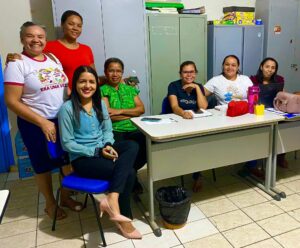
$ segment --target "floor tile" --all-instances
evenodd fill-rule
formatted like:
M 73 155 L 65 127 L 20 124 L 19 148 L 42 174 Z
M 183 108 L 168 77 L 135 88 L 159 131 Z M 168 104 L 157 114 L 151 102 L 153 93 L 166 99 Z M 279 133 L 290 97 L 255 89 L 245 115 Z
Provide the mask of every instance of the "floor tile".
M 200 239 L 192 241 L 193 242 L 185 243 L 184 246 L 186 248 L 197 248 L 201 247 L 214 248 L 232 248 L 232 247 L 228 241 L 220 234 L 216 234 L 211 236 L 210 236 Z
M 54 231 L 51 230 L 51 227 L 43 229 L 38 229 L 37 232 L 37 244 L 38 246 L 58 241 L 65 239 L 76 239 L 81 238 L 82 234 L 79 221 L 75 221 L 77 222 L 74 222 L 62 225 L 58 225 L 56 226 L 56 230 Z
M 251 223 L 251 224 L 240 227 L 224 232 L 223 233 L 223 234 L 230 243 L 235 247 L 241 247 L 249 245 L 268 238 L 270 237 L 263 229 L 256 224 L 255 223 Z
M 300 222 L 300 209 L 296 209 L 296 210 L 289 211 L 288 214 L 294 218 L 298 221 Z
M 297 181 L 293 181 L 285 183 L 284 185 L 293 191 L 299 193 L 300 191 L 300 180 L 295 180 Z
M 222 199 L 215 201 L 201 204 L 197 204 L 197 205 L 206 216 L 209 217 L 221 214 L 232 211 L 238 209 L 231 201 L 225 198 L 226 199 Z
M 282 248 L 282 246 L 277 242 L 273 239 L 268 239 L 263 241 L 247 246 L 245 247 L 247 248 Z
M 229 198 L 232 202 L 240 208 L 242 208 L 254 205 L 255 204 L 257 204 L 268 201 L 267 200 L 267 199 L 257 192 L 256 191 L 252 191 L 254 192 L 251 192 L 235 196 Z
M 6 238 L 0 239 L 0 241 L 1 247 L 6 248 L 28 248 L 35 247 L 36 241 L 36 231 L 32 231 L 34 232 L 29 232 L 21 234 L 15 236 L 11 236 Z
M 0 173 L 0 182 L 6 182 L 7 178 L 9 173 Z
M 275 236 L 294 229 L 299 228 L 300 228 L 300 223 L 293 218 L 287 214 L 285 214 L 287 213 L 283 214 L 259 221 L 256 223 L 259 225 L 272 236 Z
M 20 234 L 28 232 L 35 231 L 37 227 L 37 222 L 36 218 L 30 218 L 28 219 L 17 221 L 6 223 L 0 225 L 0 238 L 2 238 Z
M 143 236 L 142 240 L 132 240 L 134 244 L 135 248 L 152 248 L 156 247 L 163 248 L 167 248 L 175 246 L 180 245 L 180 243 L 173 231 L 169 230 L 162 230 L 162 236 L 158 237 L 156 237 L 153 233 L 149 234 Z
M 182 243 L 185 243 L 198 239 L 217 233 L 218 233 L 218 231 L 211 222 L 207 219 L 204 219 L 186 224 L 183 228 L 175 230 L 174 231 L 176 235 Z
M 79 248 L 84 247 L 84 243 L 83 238 L 72 238 L 70 239 L 64 239 L 60 241 L 54 242 L 39 246 L 37 247 L 44 248 Z
M 187 221 L 188 223 L 191 222 L 202 219 L 206 218 L 206 216 L 204 214 L 196 205 L 192 204 L 191 207 L 188 217 Z
M 104 229 L 104 234 L 107 245 L 111 245 L 123 241 L 127 240 L 126 238 L 122 236 L 116 227 L 114 227 L 110 228 Z M 92 232 L 91 232 L 84 234 L 85 244 L 86 242 L 86 248 L 91 248 L 98 247 L 102 241 L 100 243 L 100 234 L 99 229 L 98 231 Z
M 287 212 L 292 210 L 299 209 L 300 207 L 300 195 L 296 194 L 292 194 L 294 195 L 291 195 L 286 198 L 281 199 L 281 201 L 274 201 L 274 205 L 275 204 L 282 209 Z
M 299 241 L 300 233 L 300 229 L 299 229 L 286 233 L 285 233 L 274 238 L 276 240 L 285 248 L 299 248 L 300 246 Z
M 11 194 L 10 197 L 7 207 L 7 209 L 15 209 L 19 208 L 28 207 L 38 203 L 38 199 L 37 194 L 30 195 L 16 196 L 13 194 Z
M 291 195 L 295 193 L 294 191 L 293 191 L 284 184 L 278 184 L 277 183 L 276 188 L 283 192 L 287 195 Z
M 205 203 L 214 201 L 222 199 L 226 198 L 225 197 L 220 191 L 214 188 L 210 187 L 211 188 L 207 188 L 202 191 L 198 193 L 192 194 L 192 202 L 196 204 Z
M 255 221 L 261 220 L 267 218 L 278 215 L 284 213 L 284 211 L 274 204 L 274 202 L 270 201 L 272 202 L 267 202 L 259 204 L 245 208 L 243 208 L 243 211 Z
M 107 248 L 134 248 L 134 246 L 132 240 L 127 240 L 123 241 L 110 245 L 107 246 Z
M 295 172 L 291 170 L 281 169 L 283 170 L 278 169 L 277 172 L 276 178 L 277 177 L 276 183 L 280 184 L 285 183 L 286 183 L 296 180 L 297 175 L 295 175 Z
M 236 211 L 231 212 L 216 216 L 209 218 L 212 223 L 216 226 L 218 230 L 222 232 L 227 230 L 235 228 L 239 226 L 245 225 L 251 223 L 252 221 L 247 215 L 240 210 L 236 210 Z
M 32 205 L 24 208 L 12 209 L 7 209 L 5 212 L 5 214 L 2 220 L 2 223 L 6 223 L 14 221 L 17 221 L 30 218 L 36 218 L 37 216 L 37 207 L 36 205 Z
M 14 181 L 19 179 L 19 173 L 17 172 L 10 172 L 7 178 L 7 181 Z
M 246 184 L 241 182 L 240 183 L 236 183 L 231 185 L 220 187 L 219 189 L 222 193 L 228 197 L 237 195 L 253 191 L 255 190 Z

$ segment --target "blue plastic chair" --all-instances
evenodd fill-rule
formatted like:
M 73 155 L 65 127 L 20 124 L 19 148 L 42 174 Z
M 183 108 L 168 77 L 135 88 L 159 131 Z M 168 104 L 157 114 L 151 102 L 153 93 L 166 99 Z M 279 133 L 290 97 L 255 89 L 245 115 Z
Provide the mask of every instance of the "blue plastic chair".
M 57 190 L 56 197 L 56 205 L 53 222 L 52 227 L 52 231 L 54 231 L 56 223 L 56 218 L 60 193 L 61 189 L 63 188 L 82 193 L 86 193 L 86 196 L 83 207 L 86 208 L 87 201 L 88 195 L 91 198 L 96 216 L 97 221 L 100 233 L 100 236 L 104 247 L 107 246 L 102 227 L 98 209 L 97 208 L 95 199 L 93 194 L 100 194 L 106 192 L 109 188 L 109 181 L 102 180 L 98 179 L 94 179 L 86 178 L 81 177 L 75 173 L 71 173 L 70 175 L 64 176 L 61 183 L 61 187 Z M 67 153 L 62 149 L 61 144 L 59 139 L 59 135 L 58 135 L 56 143 L 50 142 L 47 143 L 48 147 L 48 152 L 51 159 L 55 160 L 62 159 L 66 162 Z

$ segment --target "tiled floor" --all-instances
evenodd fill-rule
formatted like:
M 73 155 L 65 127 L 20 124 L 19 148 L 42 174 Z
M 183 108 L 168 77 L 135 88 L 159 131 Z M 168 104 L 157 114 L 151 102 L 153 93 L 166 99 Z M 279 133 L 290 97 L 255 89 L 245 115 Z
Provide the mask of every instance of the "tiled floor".
M 289 163 L 289 169 L 278 169 L 278 187 L 287 193 L 288 197 L 278 202 L 237 176 L 236 172 L 242 165 L 238 165 L 216 169 L 217 182 L 213 182 L 210 170 L 204 173 L 204 181 L 203 190 L 199 193 L 192 195 L 192 203 L 187 225 L 182 228 L 172 231 L 162 227 L 162 236 L 156 238 L 137 207 L 133 202 L 134 224 L 143 234 L 143 240 L 128 240 L 119 234 L 115 226 L 108 219 L 104 218 L 103 223 L 108 247 L 123 248 L 131 247 L 142 248 L 184 247 L 189 248 L 197 247 L 214 248 L 246 247 L 251 248 L 269 248 L 274 247 L 295 248 L 300 247 L 300 158 L 296 161 L 293 153 L 288 155 Z M 11 196 L 6 214 L 0 227 L 0 247 L 6 248 L 15 247 L 19 248 L 34 247 L 50 248 L 55 247 L 77 248 L 77 247 L 99 247 L 99 234 L 93 210 L 91 204 L 79 214 L 67 210 L 68 218 L 58 222 L 56 232 L 51 232 L 51 221 L 44 213 L 44 199 L 39 195 L 33 179 L 19 181 L 16 173 L 0 174 L 0 188 L 7 188 L 11 190 Z M 146 170 L 142 170 L 138 175 L 144 186 L 146 192 L 141 197 L 143 203 L 147 205 Z M 179 184 L 179 178 L 160 181 L 155 184 L 155 189 L 162 186 Z M 192 183 L 191 175 L 185 176 L 186 187 L 190 188 Z M 54 175 L 54 183 L 57 187 L 57 175 Z M 157 212 L 158 223 L 161 223 L 158 211 Z M 78 198 L 84 198 L 80 194 Z

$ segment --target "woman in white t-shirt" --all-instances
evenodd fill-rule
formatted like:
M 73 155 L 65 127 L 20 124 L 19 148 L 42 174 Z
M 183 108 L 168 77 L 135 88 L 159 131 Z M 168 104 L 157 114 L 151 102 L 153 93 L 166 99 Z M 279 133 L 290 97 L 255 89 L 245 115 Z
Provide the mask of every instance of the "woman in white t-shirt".
M 54 161 L 49 158 L 47 147 L 47 141 L 56 142 L 57 132 L 57 114 L 63 103 L 64 98 L 68 85 L 68 80 L 59 61 L 52 55 L 47 55 L 43 54 L 43 50 L 46 44 L 46 31 L 42 26 L 29 22 L 25 22 L 22 26 L 20 32 L 20 37 L 23 47 L 22 60 L 18 60 L 8 63 L 4 71 L 5 95 L 5 100 L 8 108 L 18 116 L 17 120 L 18 126 L 20 132 L 24 143 L 28 151 L 32 166 L 35 172 L 35 177 L 39 191 L 44 195 L 46 201 L 45 212 L 49 217 L 54 218 L 55 207 L 56 203 L 53 195 L 51 171 L 56 168 L 64 165 L 62 161 Z M 69 196 L 69 191 L 62 190 L 61 206 L 66 206 L 73 210 L 78 211 L 82 210 L 82 204 L 73 200 Z M 66 213 L 59 207 L 56 215 L 58 220 L 66 217 Z
M 229 55 L 224 58 L 222 65 L 222 74 L 214 77 L 207 82 L 204 86 L 205 90 L 205 95 L 208 96 L 212 94 L 215 95 L 219 105 L 226 104 L 231 100 L 237 99 L 242 100 L 247 99 L 247 95 L 248 87 L 253 85 L 249 77 L 239 74 L 239 70 L 240 62 L 237 56 L 233 55 Z

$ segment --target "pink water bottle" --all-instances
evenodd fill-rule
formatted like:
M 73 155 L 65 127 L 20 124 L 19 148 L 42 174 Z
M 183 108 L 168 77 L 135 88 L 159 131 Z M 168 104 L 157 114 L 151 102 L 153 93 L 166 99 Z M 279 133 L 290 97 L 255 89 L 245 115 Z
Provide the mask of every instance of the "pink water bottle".
M 260 90 L 258 86 L 252 86 L 248 87 L 248 101 L 249 109 L 249 113 L 254 113 L 254 106 L 258 103 L 259 97 L 259 92 Z

